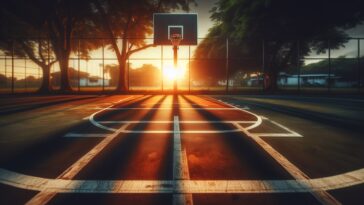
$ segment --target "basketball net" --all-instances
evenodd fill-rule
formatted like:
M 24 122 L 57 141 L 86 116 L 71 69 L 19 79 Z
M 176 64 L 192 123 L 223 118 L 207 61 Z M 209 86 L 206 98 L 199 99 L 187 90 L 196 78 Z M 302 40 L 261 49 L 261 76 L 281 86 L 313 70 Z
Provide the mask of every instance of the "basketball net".
M 171 34 L 170 36 L 170 40 L 173 46 L 174 46 L 178 47 L 182 39 L 182 38 L 181 34 Z

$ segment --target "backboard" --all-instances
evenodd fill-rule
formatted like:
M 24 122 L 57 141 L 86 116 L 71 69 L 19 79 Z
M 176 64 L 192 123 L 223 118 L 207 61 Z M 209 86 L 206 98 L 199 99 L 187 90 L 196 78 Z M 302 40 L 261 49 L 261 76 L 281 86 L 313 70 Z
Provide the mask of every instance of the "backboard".
M 154 38 L 154 45 L 171 45 L 170 37 L 174 34 L 179 34 L 183 37 L 179 45 L 197 45 L 197 14 L 193 13 L 155 13 L 153 16 Z

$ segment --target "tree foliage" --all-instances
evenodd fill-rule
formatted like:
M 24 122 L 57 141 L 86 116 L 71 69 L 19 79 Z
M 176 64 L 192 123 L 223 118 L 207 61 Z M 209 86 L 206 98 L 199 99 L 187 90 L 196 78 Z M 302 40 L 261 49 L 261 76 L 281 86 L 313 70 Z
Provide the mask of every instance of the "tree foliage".
M 300 0 L 296 1 L 286 0 L 219 0 L 216 5 L 211 11 L 211 18 L 215 23 L 214 27 L 210 29 L 208 36 L 198 47 L 196 52 L 195 57 L 200 58 L 209 58 L 225 56 L 226 50 L 224 39 L 230 37 L 229 48 L 229 55 L 232 59 L 237 58 L 241 60 L 236 66 L 232 65 L 230 70 L 243 69 L 249 69 L 249 67 L 244 65 L 245 59 L 255 59 L 256 63 L 255 67 L 262 64 L 262 51 L 264 41 L 264 61 L 266 72 L 271 79 L 271 83 L 267 88 L 276 89 L 276 80 L 279 70 L 301 62 L 297 62 L 298 57 L 305 56 L 312 52 L 321 53 L 326 52 L 327 47 L 334 48 L 339 48 L 346 42 L 348 37 L 344 30 L 353 27 L 361 23 L 364 18 L 364 9 L 361 0 L 349 0 L 344 2 L 320 0 Z
M 91 33 L 93 27 L 91 19 L 92 11 L 87 0 L 82 0 L 75 1 L 67 0 L 36 0 L 32 1 L 20 0 L 5 1 L 1 13 L 1 23 L 2 23 L 0 35 L 1 39 L 0 47 L 9 55 L 13 54 L 19 57 L 28 57 L 43 69 L 43 81 L 40 91 L 47 92 L 50 88 L 49 80 L 50 72 L 50 67 L 58 60 L 62 72 L 61 81 L 61 89 L 67 91 L 71 90 L 68 77 L 68 63 L 71 52 L 76 50 L 83 56 L 87 56 L 89 50 L 94 49 L 94 44 L 83 44 L 83 47 L 78 46 L 78 41 L 73 37 L 77 33 Z
M 69 60 L 72 52 L 84 58 L 88 58 L 89 51 L 105 46 L 115 52 L 119 65 L 119 77 L 118 90 L 123 91 L 127 91 L 127 74 L 125 68 L 126 59 L 134 53 L 154 45 L 144 42 L 144 39 L 152 34 L 152 17 L 154 12 L 166 12 L 171 10 L 178 9 L 188 11 L 190 3 L 195 0 L 136 0 L 132 1 L 116 0 L 35 0 L 31 1 L 23 0 L 9 0 L 2 4 L 0 19 L 0 49 L 4 50 L 6 54 L 21 57 L 28 57 L 42 68 L 43 72 L 43 82 L 41 88 L 44 91 L 49 91 L 50 87 L 49 80 L 51 66 L 58 61 L 61 72 L 61 90 L 66 91 L 71 90 L 69 79 Z

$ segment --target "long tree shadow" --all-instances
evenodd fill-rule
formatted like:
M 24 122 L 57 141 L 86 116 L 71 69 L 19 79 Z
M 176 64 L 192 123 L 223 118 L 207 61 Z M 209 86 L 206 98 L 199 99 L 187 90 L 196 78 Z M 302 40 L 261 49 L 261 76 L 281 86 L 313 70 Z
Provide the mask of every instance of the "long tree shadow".
M 14 148 L 4 148 L 0 150 L 0 167 L 15 171 L 22 173 L 51 178 L 55 178 L 82 156 L 103 139 L 97 138 L 89 138 L 85 139 L 79 138 L 64 138 L 63 136 L 68 133 L 77 130 L 88 130 L 99 129 L 90 124 L 88 120 L 85 120 L 63 130 L 51 132 L 51 134 L 25 144 L 20 145 Z M 123 102 L 123 104 L 128 105 L 137 104 L 142 101 L 133 102 L 133 100 Z M 150 97 L 142 99 L 144 101 L 150 98 Z
M 86 167 L 84 172 L 80 176 L 76 176 L 77 178 L 92 179 L 124 179 L 145 180 L 145 176 L 141 176 L 135 179 L 135 173 L 129 173 L 133 171 L 139 172 L 136 170 L 130 169 L 131 164 L 134 160 L 139 161 L 135 159 L 135 157 L 141 149 L 148 149 L 142 141 L 146 140 L 145 134 L 139 133 L 134 134 L 124 134 L 124 136 L 117 138 L 108 146 L 108 150 L 97 156 L 93 161 L 96 163 L 91 163 Z M 156 134 L 151 134 L 152 136 L 147 136 L 154 138 L 166 137 L 161 146 L 156 147 L 161 153 L 159 167 L 151 167 L 157 175 L 151 176 L 148 174 L 149 168 L 142 167 L 138 167 L 140 174 L 148 176 L 147 179 L 161 180 L 167 180 L 172 178 L 172 173 L 173 155 L 168 153 L 173 153 L 173 138 L 168 134 L 163 134 L 163 136 L 154 136 Z M 159 110 L 157 108 L 161 107 L 163 102 L 167 101 L 167 96 L 163 96 L 157 101 L 149 112 L 143 116 L 143 120 L 147 121 L 150 120 L 160 120 L 154 118 Z M 166 201 L 170 202 L 171 196 L 162 193 L 160 194 L 154 194 L 153 197 L 148 197 L 148 204 L 161 204 L 161 202 L 166 203 Z M 140 202 L 139 197 L 144 196 L 139 194 L 117 194 L 124 199 L 135 198 Z M 103 203 L 117 200 L 109 195 L 96 197 Z M 142 123 L 131 128 L 131 129 L 140 131 L 149 129 L 148 124 Z M 63 203 L 68 200 L 73 201 L 71 194 L 59 201 Z M 172 118 L 172 108 L 169 112 L 169 118 Z M 169 124 L 168 130 L 172 129 L 172 124 Z M 153 161 L 149 164 L 153 165 Z
M 120 134 L 120 137 L 115 139 L 108 147 L 108 149 L 99 154 L 77 177 L 83 179 L 160 179 L 170 179 L 172 175 L 170 168 L 172 161 L 172 156 L 168 154 L 173 150 L 171 146 L 172 142 L 168 134 L 148 134 L 154 136 L 148 136 L 144 133 L 129 133 L 127 134 Z M 169 138 L 161 143 L 156 142 L 162 147 L 157 147 L 160 153 L 165 153 L 160 156 L 155 153 L 144 153 L 147 150 L 154 150 L 149 147 L 142 147 L 146 144 L 152 146 L 154 145 L 145 141 L 150 137 L 157 138 L 165 137 Z M 167 96 L 163 96 L 155 104 L 142 118 L 142 120 L 148 121 L 157 120 L 153 118 L 159 110 L 158 109 Z M 136 161 L 150 160 L 148 155 L 154 155 L 155 155 L 150 163 L 152 165 L 145 167 L 139 167 L 135 165 Z M 148 130 L 148 123 L 143 123 L 131 129 L 135 130 L 136 127 L 138 131 Z M 140 152 L 145 154 L 142 155 L 143 159 L 136 159 L 137 154 L 141 158 Z M 158 164 L 161 166 L 157 167 L 152 167 L 153 164 Z M 159 164 L 154 160 L 160 160 Z M 152 176 L 151 172 L 157 174 Z
M 241 174 L 249 176 L 249 180 L 253 178 L 258 179 L 279 179 L 292 178 L 272 157 L 263 150 L 250 138 L 246 136 L 242 133 L 223 133 L 213 136 L 220 137 L 220 141 L 225 143 L 225 145 L 229 147 L 234 155 L 239 157 L 240 162 L 248 169 L 251 171 L 246 170 Z M 216 120 L 225 121 L 214 114 L 212 110 L 208 110 L 198 109 L 197 112 L 201 115 L 207 120 Z M 230 129 L 232 128 L 228 126 L 222 126 L 218 124 L 211 124 L 212 129 L 220 130 L 224 127 Z M 204 108 L 198 105 L 198 102 L 194 101 L 183 95 L 182 98 L 186 101 L 192 104 L 193 102 L 199 108 Z M 221 176 L 224 176 L 224 173 L 221 173 Z
M 278 179 L 293 179 L 292 175 L 291 175 L 280 165 L 275 161 L 275 159 L 266 152 L 252 139 L 244 134 L 240 133 L 239 135 L 235 135 L 237 139 L 236 144 L 232 144 L 233 140 L 226 140 L 228 137 L 224 137 L 227 144 L 234 147 L 235 152 L 243 151 L 241 149 L 247 148 L 251 152 L 255 153 L 248 157 L 253 159 L 255 154 L 256 154 L 255 160 L 258 164 L 259 170 L 269 171 L 273 171 L 271 176 L 262 177 L 265 179 Z M 295 204 L 320 204 L 318 200 L 311 194 L 315 191 L 312 190 L 311 192 L 303 193 L 286 193 L 278 194 L 280 193 L 263 194 L 267 197 L 269 197 L 269 202 L 273 201 L 278 204 L 287 204 L 287 199 L 291 201 Z M 265 186 L 269 187 L 273 190 L 282 190 L 282 187 L 272 181 L 265 181 Z M 240 201 L 245 201 L 245 196 L 235 195 L 237 194 L 232 194 L 233 199 Z M 202 99 L 225 106 L 226 104 L 207 98 Z M 309 190 L 311 189 L 306 185 L 308 184 L 301 183 L 300 186 L 305 187 Z M 214 194 L 211 196 L 218 196 L 218 194 Z M 262 180 L 260 177 L 256 180 Z M 255 200 L 260 198 L 254 197 Z
M 21 112 L 28 111 L 40 108 L 42 108 L 59 104 L 75 101 L 88 99 L 97 98 L 97 96 L 88 96 L 86 97 L 68 98 L 64 99 L 50 100 L 44 102 L 32 103 L 25 105 L 12 106 L 9 108 L 2 108 L 0 109 L 0 113 L 1 115 L 12 114 Z
M 45 111 L 38 115 L 33 115 L 30 117 L 26 117 L 21 119 L 11 120 L 9 119 L 4 122 L 0 123 L 0 126 L 7 126 L 15 123 L 24 122 L 28 120 L 33 120 L 46 115 L 50 115 L 61 112 L 68 111 L 71 109 L 74 109 L 78 107 L 83 106 L 86 104 L 93 103 L 100 101 L 104 101 L 106 99 L 104 98 L 100 99 L 98 96 L 97 97 L 93 97 L 78 99 L 73 100 L 76 101 L 80 101 L 78 100 L 86 101 L 79 105 L 65 108 L 61 109 L 57 109 L 53 111 Z M 61 104 L 60 102 L 59 104 Z

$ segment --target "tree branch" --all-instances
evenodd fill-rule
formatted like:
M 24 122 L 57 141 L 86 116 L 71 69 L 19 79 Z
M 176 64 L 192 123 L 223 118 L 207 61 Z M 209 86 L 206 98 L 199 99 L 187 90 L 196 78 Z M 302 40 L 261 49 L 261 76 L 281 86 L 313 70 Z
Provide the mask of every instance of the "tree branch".
M 55 61 L 51 61 L 49 64 L 50 67 L 59 60 L 53 60 Z
M 32 61 L 41 67 L 44 67 L 45 65 L 46 64 L 42 62 L 37 59 L 34 54 L 32 49 L 27 46 L 23 41 L 18 41 L 24 50 L 25 52 Z
M 287 65 L 287 64 L 292 56 L 295 50 L 295 43 L 292 43 L 290 46 L 288 53 L 284 56 L 280 64 L 280 67 L 282 67 L 286 65 Z
M 42 53 L 42 46 L 40 38 L 38 41 L 38 54 L 40 57 L 42 61 L 42 62 L 46 62 L 46 61 Z
M 94 0 L 93 3 L 94 1 L 95 6 L 100 13 L 103 20 L 104 21 L 100 23 L 104 26 L 104 27 L 108 34 L 110 38 L 111 44 L 114 50 L 119 62 L 123 59 L 122 58 L 121 54 L 119 50 L 119 48 L 116 42 L 116 38 L 115 38 L 113 30 L 110 24 L 110 20 L 109 16 L 108 16 L 98 0 Z
M 128 54 L 134 45 L 133 43 L 129 43 L 128 50 L 127 48 L 127 52 Z
M 144 46 L 143 46 L 135 49 L 128 52 L 127 55 L 128 57 L 134 53 L 135 53 L 148 48 L 151 47 L 155 47 L 155 45 L 153 44 L 149 44 Z
M 130 23 L 133 15 L 132 16 L 132 12 L 130 8 L 128 15 L 127 23 L 126 24 L 123 30 L 123 38 L 127 38 L 128 36 L 127 37 L 128 32 L 127 32 L 129 28 Z

